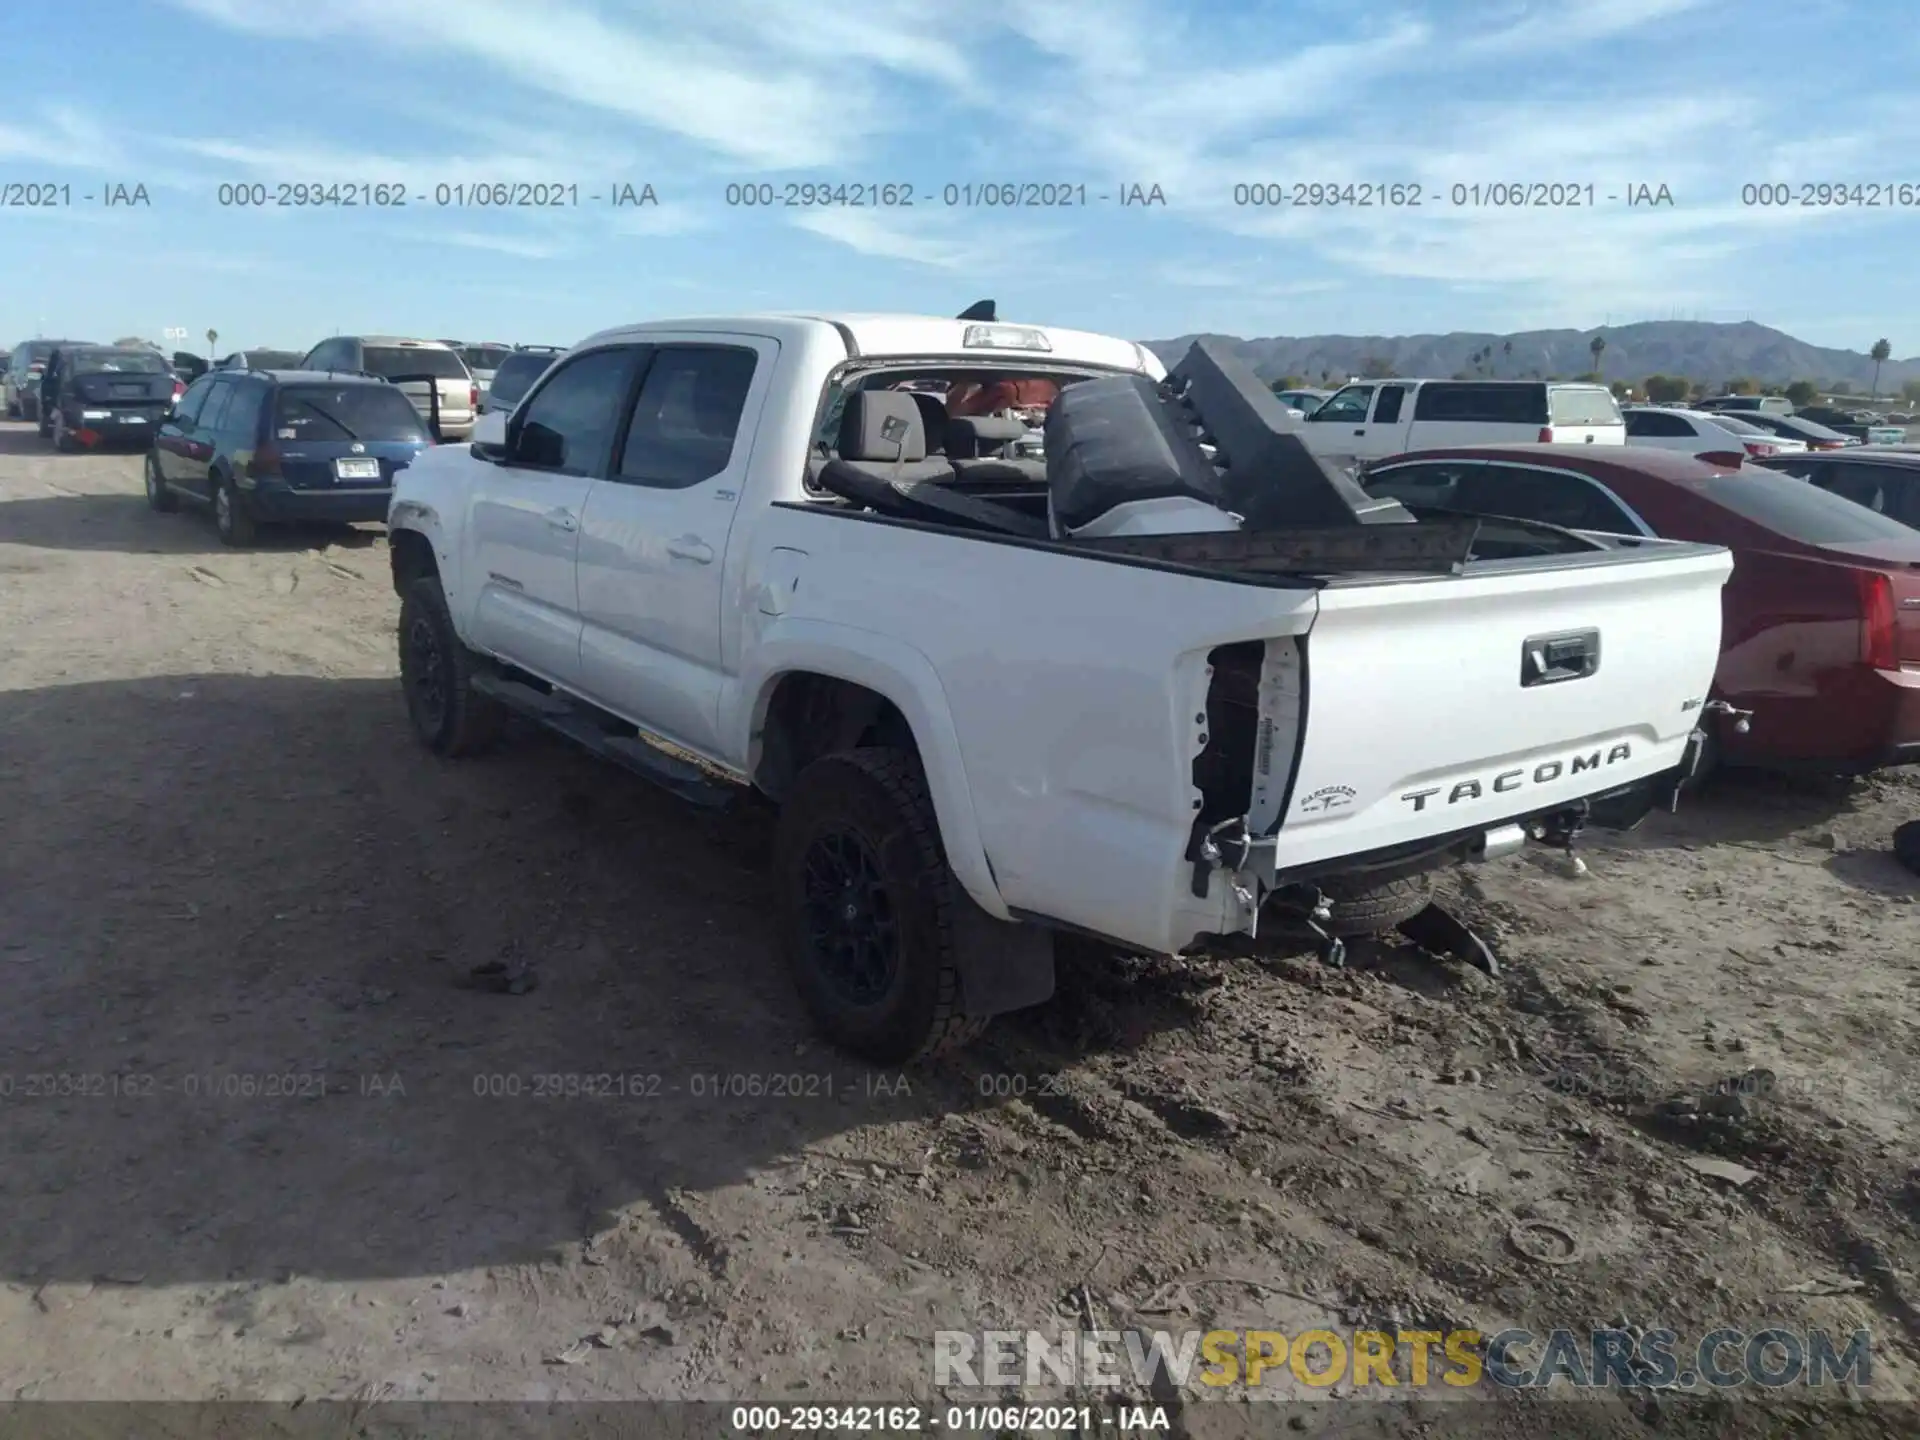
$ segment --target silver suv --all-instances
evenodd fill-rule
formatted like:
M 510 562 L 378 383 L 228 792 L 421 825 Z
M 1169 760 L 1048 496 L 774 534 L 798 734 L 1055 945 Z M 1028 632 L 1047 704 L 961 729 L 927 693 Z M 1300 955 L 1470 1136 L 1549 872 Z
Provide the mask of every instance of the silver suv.
M 301 362 L 300 368 L 377 376 L 395 383 L 430 424 L 436 425 L 440 440 L 465 441 L 472 434 L 479 404 L 479 387 L 458 352 L 441 341 L 387 336 L 334 337 L 315 346 Z

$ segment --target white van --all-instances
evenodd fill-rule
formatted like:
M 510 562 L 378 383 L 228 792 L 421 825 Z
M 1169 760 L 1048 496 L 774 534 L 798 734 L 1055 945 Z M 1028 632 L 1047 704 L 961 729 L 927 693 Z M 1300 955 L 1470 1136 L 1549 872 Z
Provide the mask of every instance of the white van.
M 1449 381 L 1398 378 L 1346 385 L 1299 422 L 1299 432 L 1312 453 L 1335 464 L 1363 462 L 1410 450 L 1456 445 L 1516 442 L 1625 445 L 1627 428 L 1612 392 L 1599 384 L 1526 381 Z

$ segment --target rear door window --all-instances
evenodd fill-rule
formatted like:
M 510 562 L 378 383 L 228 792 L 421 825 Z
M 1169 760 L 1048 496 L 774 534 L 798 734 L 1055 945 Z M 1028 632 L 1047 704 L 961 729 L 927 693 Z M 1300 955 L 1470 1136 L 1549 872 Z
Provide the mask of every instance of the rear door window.
M 210 432 L 218 431 L 223 426 L 223 419 L 235 387 L 230 383 L 218 382 L 211 388 L 208 402 L 198 418 L 197 428 Z
M 266 395 L 266 386 L 256 382 L 230 385 L 233 394 L 221 423 L 222 430 L 242 439 L 250 439 L 257 435 Z
M 1706 478 L 1701 487 L 1707 498 L 1744 518 L 1791 539 L 1817 546 L 1835 546 L 1891 539 L 1912 540 L 1912 530 L 1897 521 L 1829 491 L 1765 468 L 1743 466 L 1738 472 Z
M 1483 466 L 1461 480 L 1454 507 L 1477 512 L 1539 521 L 1569 529 L 1621 534 L 1642 533 L 1634 518 L 1592 480 L 1560 472 L 1501 464 Z
M 1415 419 L 1424 421 L 1516 424 L 1538 427 L 1548 423 L 1545 385 L 1531 384 L 1488 384 L 1440 382 L 1421 386 L 1416 399 Z
M 1398 500 L 1407 506 L 1444 509 L 1453 507 L 1462 477 L 1479 466 L 1456 463 L 1427 462 L 1395 466 L 1381 472 L 1370 472 L 1363 478 L 1362 487 L 1371 496 Z
M 1383 385 L 1379 390 L 1372 418 L 1373 422 L 1380 424 L 1393 423 L 1399 420 L 1407 387 L 1399 385 Z
M 382 385 L 364 383 L 355 385 L 295 385 L 281 389 L 276 406 L 274 432 L 277 439 L 321 443 L 361 441 L 424 442 L 427 437 L 419 414 L 403 393 Z
M 182 429 L 191 428 L 196 422 L 214 386 L 214 381 L 204 378 L 196 381 L 186 389 L 176 407 L 174 421 Z
M 1695 434 L 1693 424 L 1683 417 L 1675 414 L 1654 410 L 1628 412 L 1624 417 L 1627 433 L 1630 437 L 1653 438 L 1689 437 Z
M 667 489 L 688 488 L 727 470 L 758 359 L 751 349 L 720 346 L 665 346 L 656 352 L 634 408 L 621 459 L 619 478 L 636 484 Z
M 1879 467 L 1868 465 L 1836 463 L 1827 466 L 1815 482 L 1820 488 L 1853 502 L 1884 513 L 1883 485 L 1877 472 Z

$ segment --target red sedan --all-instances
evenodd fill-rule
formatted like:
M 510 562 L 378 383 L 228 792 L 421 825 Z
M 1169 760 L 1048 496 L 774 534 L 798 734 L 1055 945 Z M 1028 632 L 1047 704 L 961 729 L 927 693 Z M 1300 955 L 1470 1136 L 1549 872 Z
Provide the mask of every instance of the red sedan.
M 1745 735 L 1717 716 L 1706 728 L 1722 759 L 1735 764 L 1857 772 L 1920 760 L 1920 532 L 1854 502 L 1731 455 L 1702 458 L 1652 449 L 1500 445 L 1429 450 L 1399 455 L 1368 466 L 1364 487 L 1416 508 L 1459 509 L 1551 523 L 1571 529 L 1722 544 L 1733 552 L 1736 566 L 1723 594 L 1723 636 L 1714 697 L 1753 715 Z

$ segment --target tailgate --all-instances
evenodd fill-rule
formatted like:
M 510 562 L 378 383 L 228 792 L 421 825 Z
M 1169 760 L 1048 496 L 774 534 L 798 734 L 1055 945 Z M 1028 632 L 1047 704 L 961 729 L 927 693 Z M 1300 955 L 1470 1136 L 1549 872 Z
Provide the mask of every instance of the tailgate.
M 1720 646 L 1722 590 L 1733 564 L 1725 549 L 1684 545 L 1575 560 L 1525 561 L 1455 577 L 1398 581 L 1358 580 L 1325 588 L 1305 645 L 1306 724 L 1274 855 L 1278 869 L 1418 841 L 1562 805 L 1677 767 L 1712 684 Z
M 1556 424 L 1547 427 L 1548 443 L 1565 444 L 1581 444 L 1624 445 L 1627 439 L 1624 423 L 1611 425 Z

